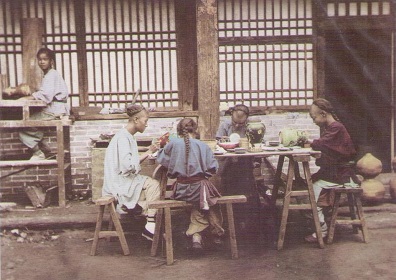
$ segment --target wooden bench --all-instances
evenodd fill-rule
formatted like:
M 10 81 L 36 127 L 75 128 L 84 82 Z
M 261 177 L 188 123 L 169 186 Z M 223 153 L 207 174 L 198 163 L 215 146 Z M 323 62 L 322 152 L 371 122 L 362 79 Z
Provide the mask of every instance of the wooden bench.
M 161 193 L 161 198 L 160 200 L 149 203 L 149 208 L 158 209 L 156 216 L 156 225 L 154 237 L 151 250 L 151 255 L 156 256 L 161 235 L 162 235 L 162 224 L 165 224 L 165 233 L 164 237 L 166 246 L 166 255 L 167 265 L 171 265 L 174 261 L 173 252 L 172 227 L 171 218 L 171 210 L 177 208 L 183 208 L 192 207 L 192 204 L 184 201 L 165 199 L 166 195 L 166 189 L 168 180 L 167 175 L 167 169 L 161 165 L 156 168 L 152 177 L 160 181 Z M 217 204 L 225 204 L 228 224 L 229 238 L 232 259 L 238 259 L 238 254 L 237 243 L 236 239 L 233 209 L 232 205 L 235 203 L 244 203 L 248 201 L 245 195 L 233 195 L 231 196 L 223 196 L 219 198 Z

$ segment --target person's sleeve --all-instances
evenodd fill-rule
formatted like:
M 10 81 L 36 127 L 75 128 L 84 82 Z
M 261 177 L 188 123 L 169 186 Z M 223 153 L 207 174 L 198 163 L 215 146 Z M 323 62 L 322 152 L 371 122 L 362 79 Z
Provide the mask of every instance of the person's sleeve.
M 332 144 L 338 142 L 336 141 L 339 136 L 340 128 L 336 126 L 333 126 L 328 128 L 325 132 L 319 139 L 313 140 L 311 146 L 313 150 L 323 151 L 325 148 L 329 148 L 333 145 Z
M 214 137 L 219 138 L 220 138 L 224 136 L 227 136 L 227 132 L 225 128 L 225 124 L 223 121 L 219 126 L 218 131 L 217 129 L 216 136 Z
M 172 142 L 168 142 L 164 147 L 165 148 L 161 148 L 158 152 L 156 161 L 163 166 L 164 166 L 169 169 L 170 157 L 172 149 Z
M 130 150 L 126 150 L 125 147 L 129 147 L 130 145 L 129 140 L 125 138 L 121 138 L 117 143 L 117 157 L 120 162 L 119 161 L 120 171 L 121 175 L 127 176 L 136 172 L 136 167 L 133 163 L 133 156 L 131 151 Z
M 35 99 L 41 100 L 47 103 L 48 104 L 52 102 L 54 98 L 54 96 L 58 93 L 56 92 L 58 81 L 57 81 L 59 78 L 57 72 L 53 71 L 51 71 L 45 75 L 42 81 L 42 83 L 40 89 L 32 94 L 33 95 Z
M 211 174 L 215 174 L 218 170 L 219 166 L 218 162 L 214 156 L 213 152 L 212 151 L 209 147 L 207 147 L 206 152 L 207 158 L 206 156 L 207 171 L 211 173 Z

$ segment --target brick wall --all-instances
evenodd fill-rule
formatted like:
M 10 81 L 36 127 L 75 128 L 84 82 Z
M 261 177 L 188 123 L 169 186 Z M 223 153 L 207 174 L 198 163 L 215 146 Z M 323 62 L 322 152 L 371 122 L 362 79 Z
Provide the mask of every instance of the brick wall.
M 71 137 L 71 149 L 72 171 L 72 180 L 73 188 L 78 189 L 90 189 L 92 184 L 91 171 L 92 165 L 91 154 L 91 150 L 94 146 L 94 141 L 91 139 L 98 139 L 101 134 L 113 134 L 125 126 L 127 120 L 102 120 L 98 121 L 79 121 L 75 122 L 70 131 Z M 160 119 L 150 119 L 148 127 L 143 134 L 136 134 L 136 138 L 155 138 L 160 136 L 172 128 L 172 123 L 177 124 L 177 118 L 162 118 Z
M 77 121 L 70 127 L 71 155 L 71 181 L 73 190 L 90 190 L 92 185 L 91 169 L 92 167 L 91 150 L 94 145 L 93 139 L 98 139 L 101 134 L 112 134 L 125 126 L 127 120 L 122 120 Z M 307 113 L 283 113 L 259 116 L 261 120 L 266 126 L 265 141 L 272 140 L 278 140 L 279 131 L 287 127 L 306 130 L 309 134 L 311 139 L 319 137 L 319 129 L 312 121 Z M 1 180 L 1 193 L 22 193 L 24 187 L 39 180 L 41 185 L 46 186 L 50 186 L 56 184 L 56 169 L 52 169 L 47 167 L 36 167 L 8 177 Z M 30 156 L 26 147 L 20 143 L 18 136 L 15 130 L 7 129 L 2 129 L 0 137 L 1 144 L 0 153 L 1 157 L 25 159 Z M 149 122 L 149 126 L 143 134 L 137 134 L 136 137 L 153 138 L 158 137 L 168 130 L 174 129 L 179 119 L 177 118 L 152 118 Z M 56 144 L 55 131 L 52 129 L 46 129 L 46 137 L 49 137 L 49 144 L 54 151 L 56 148 Z M 266 182 L 271 183 L 272 177 L 271 169 L 263 168 L 262 172 Z M 11 168 L 3 168 L 0 172 L 2 177 L 10 172 L 16 171 Z M 270 157 L 269 161 L 276 167 L 277 157 Z M 314 172 L 317 169 L 312 160 L 312 166 Z M 229 117 L 221 117 L 222 120 Z
M 34 166 L 24 170 L 24 167 L 2 167 L 0 171 L 1 180 L 0 183 L 1 188 L 0 191 L 1 194 L 9 194 L 18 196 L 21 194 L 25 197 L 24 189 L 28 186 L 41 186 L 46 188 L 58 185 L 57 184 L 57 169 L 46 166 Z M 18 133 L 16 129 L 6 128 L 0 129 L 0 156 L 2 160 L 24 160 L 29 159 L 31 155 L 29 152 L 27 147 L 20 142 Z M 44 128 L 44 130 L 48 143 L 52 150 L 56 150 L 56 132 L 54 128 Z M 14 173 L 16 174 L 10 176 L 8 175 Z

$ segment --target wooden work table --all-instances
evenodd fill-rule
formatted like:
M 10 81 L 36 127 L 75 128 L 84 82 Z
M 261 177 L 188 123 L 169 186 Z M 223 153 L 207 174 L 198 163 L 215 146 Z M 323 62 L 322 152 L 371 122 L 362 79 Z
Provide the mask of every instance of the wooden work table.
M 70 137 L 68 128 L 71 124 L 71 121 L 67 118 L 52 120 L 30 120 L 30 109 L 36 107 L 44 107 L 48 105 L 43 101 L 36 100 L 0 100 L 0 108 L 1 112 L 0 116 L 6 116 L 3 112 L 7 113 L 7 108 L 16 108 L 21 111 L 16 120 L 12 119 L 0 119 L 0 128 L 10 128 L 33 127 L 56 127 L 57 148 L 56 159 L 49 160 L 27 161 L 29 160 L 7 161 L 0 161 L 0 167 L 20 167 L 24 169 L 34 166 L 56 165 L 57 166 L 59 202 L 59 206 L 64 207 L 66 206 L 66 181 L 65 177 L 66 175 L 65 170 L 70 168 Z
M 278 196 L 278 190 L 283 181 L 281 180 L 282 174 L 286 178 L 285 194 L 283 199 L 282 212 L 279 235 L 278 234 L 277 249 L 279 250 L 283 248 L 283 246 L 289 210 L 298 210 L 309 209 L 312 213 L 315 225 L 316 233 L 318 237 L 318 244 L 320 248 L 324 248 L 324 244 L 321 231 L 311 177 L 309 163 L 311 159 L 320 157 L 321 153 L 310 148 L 298 148 L 282 151 L 275 147 L 273 151 L 249 152 L 238 154 L 234 152 L 230 152 L 220 155 L 214 155 L 218 159 L 224 158 L 261 157 L 279 156 L 275 177 L 274 187 L 272 193 L 272 203 L 274 207 Z M 299 164 L 301 164 L 307 184 L 307 190 L 293 190 L 293 181 L 297 175 L 295 170 L 298 170 Z M 310 203 L 308 204 L 290 204 L 291 197 L 298 197 L 301 196 L 308 196 Z M 287 174 L 282 173 L 283 167 L 286 157 L 288 160 Z

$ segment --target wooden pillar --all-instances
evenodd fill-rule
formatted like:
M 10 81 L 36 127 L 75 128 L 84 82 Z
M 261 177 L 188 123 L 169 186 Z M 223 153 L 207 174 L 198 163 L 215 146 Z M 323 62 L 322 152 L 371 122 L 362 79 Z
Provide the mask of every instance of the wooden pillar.
M 314 2 L 313 7 L 314 46 L 314 69 L 313 73 L 314 77 L 313 76 L 314 84 L 314 91 L 315 97 L 324 97 L 325 87 L 325 43 L 324 31 L 319 28 L 320 22 L 324 17 L 323 9 L 322 4 L 318 2 Z
M 197 53 L 198 85 L 198 112 L 199 116 L 198 125 L 201 139 L 213 139 L 219 124 L 219 104 L 220 106 L 219 89 L 218 42 L 217 21 L 217 0 L 197 0 Z
M 396 1 L 392 1 L 391 12 L 392 10 L 393 21 L 392 32 L 391 39 L 392 37 L 391 50 L 392 52 L 391 56 L 392 60 L 391 65 L 391 87 L 392 91 L 391 94 L 392 104 L 393 102 L 391 117 L 392 115 L 391 124 L 391 154 L 392 160 L 396 155 L 396 139 L 395 141 L 396 135 L 396 19 L 395 21 L 396 13 Z
M 78 73 L 79 85 L 79 106 L 89 106 L 88 91 L 88 74 L 87 65 L 86 44 L 85 33 L 86 35 L 85 16 L 85 1 L 74 0 L 75 12 L 76 12 L 75 21 L 76 30 L 77 46 Z
M 42 46 L 42 41 L 44 30 L 44 24 L 43 19 L 39 18 L 26 18 L 22 20 L 22 42 L 23 44 L 22 49 L 23 79 L 23 83 L 27 83 L 30 87 L 32 91 L 36 91 L 41 83 L 42 75 L 42 70 L 38 67 L 36 57 L 37 52 Z
M 2 94 L 4 90 L 8 87 L 8 83 L 7 76 L 6 74 L 0 74 L 0 100 L 2 100 L 2 96 L 3 96 Z
M 177 56 L 178 89 L 179 93 L 179 109 L 185 111 L 198 110 L 197 81 L 197 48 L 196 25 L 196 6 L 195 1 L 175 0 L 175 24 L 176 28 Z

